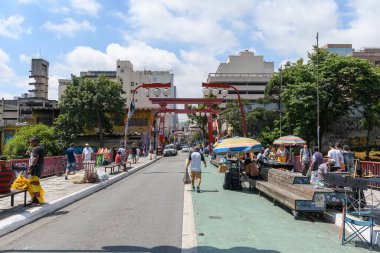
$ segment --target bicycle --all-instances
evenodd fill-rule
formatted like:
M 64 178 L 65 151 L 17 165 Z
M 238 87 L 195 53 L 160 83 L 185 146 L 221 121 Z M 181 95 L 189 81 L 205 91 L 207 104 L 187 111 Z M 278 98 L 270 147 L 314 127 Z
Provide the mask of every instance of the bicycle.
M 59 177 L 63 175 L 64 173 L 65 175 L 67 161 L 65 160 L 67 159 L 61 159 L 58 163 L 58 165 L 54 167 L 54 174 Z

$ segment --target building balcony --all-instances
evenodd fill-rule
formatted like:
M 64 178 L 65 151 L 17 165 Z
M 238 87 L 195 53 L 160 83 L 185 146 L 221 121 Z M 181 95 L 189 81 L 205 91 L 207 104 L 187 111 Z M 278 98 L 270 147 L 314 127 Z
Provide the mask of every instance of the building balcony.
M 249 83 L 254 82 L 267 82 L 273 77 L 273 73 L 210 73 L 208 76 L 207 82 L 210 83 L 219 83 L 241 82 L 245 82 Z

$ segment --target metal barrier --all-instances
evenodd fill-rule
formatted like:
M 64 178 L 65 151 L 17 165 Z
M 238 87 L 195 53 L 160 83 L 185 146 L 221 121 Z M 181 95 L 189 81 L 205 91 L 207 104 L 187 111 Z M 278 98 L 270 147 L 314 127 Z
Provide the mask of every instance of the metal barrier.
M 51 157 L 45 157 L 44 162 L 44 166 L 41 177 L 45 177 L 54 175 L 54 171 L 57 167 L 58 166 L 62 166 L 61 164 L 61 160 L 66 158 L 66 156 L 53 156 Z M 15 159 L 9 160 L 9 162 L 10 168 L 13 164 L 18 163 L 22 163 L 29 164 L 29 160 L 28 158 L 24 158 L 22 159 Z M 77 169 L 82 171 L 83 167 L 83 162 L 82 155 L 76 155 L 78 163 L 77 164 Z

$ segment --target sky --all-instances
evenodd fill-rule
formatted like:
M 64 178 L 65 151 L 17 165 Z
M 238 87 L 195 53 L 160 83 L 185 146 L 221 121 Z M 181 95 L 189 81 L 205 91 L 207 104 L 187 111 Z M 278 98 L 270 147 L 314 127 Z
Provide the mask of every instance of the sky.
M 280 65 L 306 56 L 316 42 L 316 33 L 319 32 L 319 44 L 336 43 L 351 43 L 356 50 L 365 47 L 380 47 L 380 16 L 377 11 L 380 4 L 379 0 L 244 0 L 71 0 L 0 0 L 0 98 L 11 99 L 24 93 L 30 88 L 29 72 L 32 58 L 42 58 L 49 61 L 49 99 L 58 99 L 58 79 L 69 79 L 71 74 L 79 75 L 80 71 L 93 70 L 116 70 L 116 60 L 130 60 L 134 66 L 134 70 L 170 70 L 174 75 L 174 83 L 178 88 L 178 97 L 200 97 L 202 93 L 201 83 L 207 81 L 208 73 L 215 73 L 220 62 L 225 62 L 229 55 L 235 55 L 247 49 L 258 55 L 263 55 L 266 62 L 274 62 L 276 71 Z

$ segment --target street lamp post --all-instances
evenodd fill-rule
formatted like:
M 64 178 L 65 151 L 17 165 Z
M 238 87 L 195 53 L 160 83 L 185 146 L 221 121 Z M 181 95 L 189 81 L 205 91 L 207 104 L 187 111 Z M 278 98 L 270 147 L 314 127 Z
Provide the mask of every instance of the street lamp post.
M 241 115 L 242 119 L 243 127 L 243 136 L 246 137 L 246 124 L 244 112 L 243 107 L 240 96 L 239 90 L 235 87 L 233 85 L 222 83 L 202 83 L 202 87 L 209 88 L 215 88 L 213 91 L 213 96 L 214 94 L 215 96 L 214 91 L 216 88 L 228 89 L 230 88 L 235 90 L 237 94 L 240 110 Z M 223 89 L 222 93 L 224 97 L 225 96 L 227 95 L 225 91 Z
M 319 36 L 318 32 L 316 37 L 317 43 L 317 55 L 316 60 L 317 58 L 317 143 L 318 149 L 320 152 L 320 118 L 319 113 L 320 115 L 319 108 Z

